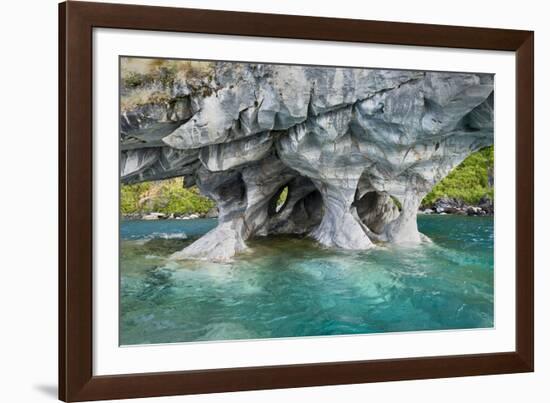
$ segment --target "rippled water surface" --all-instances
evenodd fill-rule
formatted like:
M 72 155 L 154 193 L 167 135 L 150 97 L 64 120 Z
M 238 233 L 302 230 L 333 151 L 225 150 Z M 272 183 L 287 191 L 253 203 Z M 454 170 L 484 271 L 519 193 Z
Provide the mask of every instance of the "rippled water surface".
M 121 224 L 121 307 L 120 342 L 124 345 L 136 344 L 370 333 L 405 331 L 493 327 L 493 218 L 449 216 L 419 216 L 419 229 L 433 240 L 433 244 L 411 248 L 397 247 L 381 247 L 365 252 L 353 252 L 321 248 L 308 238 L 290 237 L 261 238 L 248 242 L 251 251 L 238 257 L 233 263 L 221 264 L 202 262 L 174 262 L 166 260 L 170 254 L 181 249 L 216 225 L 216 220 L 128 221 Z

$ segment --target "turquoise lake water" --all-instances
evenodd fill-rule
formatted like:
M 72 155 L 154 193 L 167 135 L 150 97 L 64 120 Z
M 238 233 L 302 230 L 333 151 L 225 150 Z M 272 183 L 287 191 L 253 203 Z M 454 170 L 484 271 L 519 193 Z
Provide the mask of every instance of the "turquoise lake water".
M 286 236 L 255 239 L 247 242 L 251 250 L 227 264 L 188 261 L 175 263 L 166 259 L 170 254 L 181 249 L 216 225 L 215 219 L 146 221 L 125 221 L 121 224 L 120 345 L 351 334 L 430 330 L 481 328 L 493 327 L 493 217 L 418 216 L 419 230 L 429 236 L 434 243 L 411 248 L 392 246 L 361 252 L 353 252 L 322 248 L 307 238 Z

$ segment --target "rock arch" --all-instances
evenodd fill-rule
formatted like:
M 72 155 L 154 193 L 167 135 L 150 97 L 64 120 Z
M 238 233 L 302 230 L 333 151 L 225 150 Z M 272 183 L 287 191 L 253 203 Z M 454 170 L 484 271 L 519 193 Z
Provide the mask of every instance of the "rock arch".
M 486 74 L 429 72 L 214 62 L 210 71 L 211 77 L 191 88 L 181 81 L 173 91 L 174 99 L 183 99 L 179 91 L 184 89 L 185 103 L 181 103 L 179 113 L 159 114 L 154 105 L 123 113 L 124 131 L 121 135 L 121 179 L 128 183 L 172 177 L 184 176 L 186 185 L 196 184 L 202 193 L 216 201 L 220 212 L 218 227 L 172 257 L 179 259 L 227 260 L 247 248 L 246 241 L 253 236 L 284 233 L 307 234 L 325 246 L 349 249 L 366 249 L 374 247 L 374 242 L 417 243 L 426 240 L 418 231 L 416 220 L 417 209 L 424 195 L 469 154 L 493 143 L 493 75 Z M 273 201 L 286 185 L 289 191 L 284 209 L 273 215 Z M 402 208 L 396 212 L 394 200 L 398 200 Z

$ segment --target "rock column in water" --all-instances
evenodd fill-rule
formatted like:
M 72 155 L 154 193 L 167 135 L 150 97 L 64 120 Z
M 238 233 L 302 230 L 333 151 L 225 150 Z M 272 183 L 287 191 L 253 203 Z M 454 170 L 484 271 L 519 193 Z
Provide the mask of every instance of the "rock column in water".
M 199 259 L 226 261 L 247 248 L 246 241 L 252 237 L 286 233 L 308 234 L 324 246 L 348 249 L 369 249 L 377 242 L 416 244 L 426 239 L 417 229 L 416 214 L 423 197 L 458 164 L 471 153 L 493 143 L 493 75 L 295 66 L 218 62 L 211 63 L 208 77 L 191 82 L 179 81 L 170 89 L 172 98 L 125 111 L 121 117 L 121 179 L 129 183 L 183 176 L 186 186 L 196 184 L 202 193 L 215 201 L 219 210 L 218 226 L 183 250 L 174 254 L 173 259 Z M 276 206 L 278 196 L 286 187 L 288 198 L 282 206 Z

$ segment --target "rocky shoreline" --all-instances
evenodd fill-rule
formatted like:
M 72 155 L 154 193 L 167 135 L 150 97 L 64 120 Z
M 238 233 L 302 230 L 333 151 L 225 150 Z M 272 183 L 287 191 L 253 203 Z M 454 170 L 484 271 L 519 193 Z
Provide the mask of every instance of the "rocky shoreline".
M 443 198 L 439 199 L 430 206 L 419 209 L 419 213 L 426 214 L 437 214 L 442 215 L 449 214 L 475 216 L 494 216 L 494 205 L 493 200 L 483 197 L 476 205 L 470 205 L 459 199 L 451 198 Z
M 453 198 L 443 198 L 436 200 L 432 205 L 419 207 L 418 214 L 437 215 L 494 216 L 494 201 L 488 198 L 483 198 L 476 204 L 469 204 L 459 199 Z M 123 219 L 128 220 L 162 220 L 167 219 L 186 220 L 202 218 L 218 218 L 218 209 L 214 207 L 206 213 L 177 213 L 167 214 L 159 212 L 138 213 L 122 215 Z
M 163 220 L 167 219 L 186 220 L 202 218 L 218 218 L 218 209 L 215 207 L 205 213 L 174 213 L 168 214 L 160 212 L 135 213 L 129 214 L 122 214 L 122 218 L 125 220 Z

